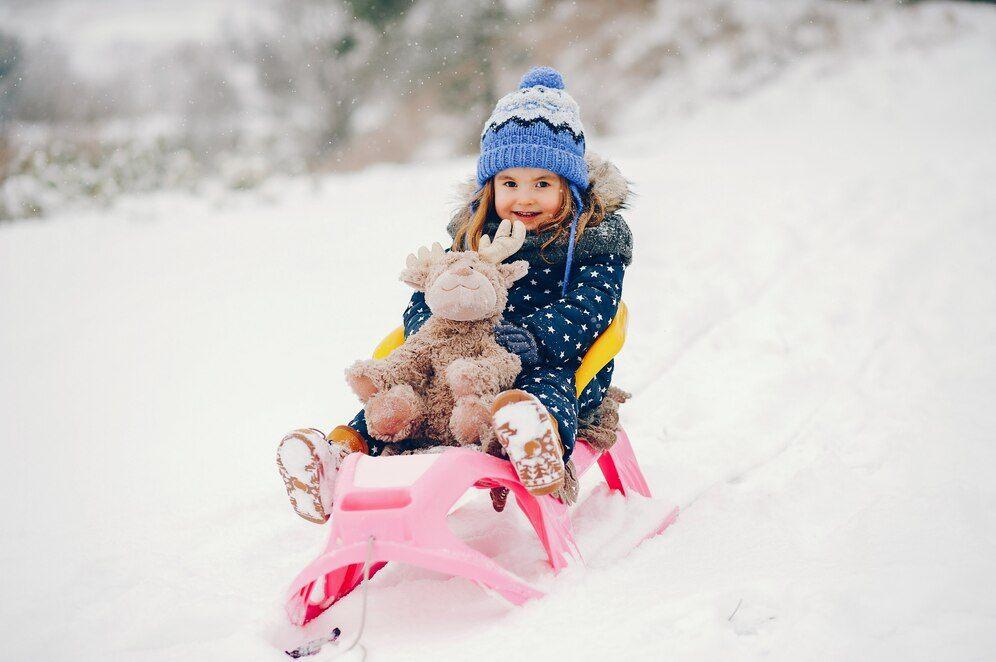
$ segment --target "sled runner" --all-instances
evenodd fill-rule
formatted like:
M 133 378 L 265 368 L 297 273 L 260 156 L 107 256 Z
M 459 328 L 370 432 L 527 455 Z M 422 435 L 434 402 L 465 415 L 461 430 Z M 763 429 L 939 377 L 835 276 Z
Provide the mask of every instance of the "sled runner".
M 451 447 L 439 453 L 404 456 L 377 457 L 355 454 L 346 457 L 337 477 L 327 547 L 291 583 L 285 608 L 292 623 L 302 626 L 321 614 L 362 582 L 364 561 L 370 558 L 370 577 L 388 562 L 404 562 L 454 576 L 462 576 L 491 589 L 516 605 L 543 594 L 480 552 L 469 547 L 449 530 L 445 520 L 451 508 L 469 488 L 488 489 L 502 486 L 515 495 L 515 501 L 534 528 L 555 572 L 567 566 L 571 559 L 583 562 L 574 540 L 567 507 L 552 496 L 533 497 L 521 484 L 510 462 L 471 449 Z M 616 442 L 608 451 L 597 453 L 582 439 L 578 439 L 572 456 L 578 477 L 597 464 L 610 489 L 652 497 L 624 430 L 618 429 Z M 596 373 L 621 349 L 625 336 L 628 310 L 621 303 L 616 318 L 588 351 L 576 375 L 578 395 Z M 403 342 L 403 330 L 396 330 L 377 347 L 375 359 L 385 355 Z M 659 534 L 674 521 L 678 512 L 676 507 L 648 537 Z

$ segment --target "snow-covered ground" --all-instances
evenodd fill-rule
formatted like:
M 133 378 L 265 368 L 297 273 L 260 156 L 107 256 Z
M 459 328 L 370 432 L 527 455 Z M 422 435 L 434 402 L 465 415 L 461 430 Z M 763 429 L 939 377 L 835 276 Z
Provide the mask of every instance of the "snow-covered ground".
M 980 10 L 977 28 L 951 43 L 883 52 L 835 70 L 801 67 L 754 95 L 708 108 L 687 120 L 588 145 L 617 162 L 639 193 L 627 215 L 638 245 L 624 293 L 633 315 L 616 382 L 635 393 L 622 417 L 660 502 L 682 506 L 682 517 L 664 534 L 630 551 L 630 537 L 654 515 L 652 504 L 624 501 L 588 481 L 574 520 L 588 566 L 553 576 L 543 562 L 541 548 L 514 507 L 497 516 L 483 493 L 453 514 L 455 526 L 475 544 L 549 593 L 517 609 L 465 582 L 410 568 L 389 566 L 372 581 L 365 642 L 370 660 L 697 659 L 985 660 L 996 650 L 996 407 L 996 265 L 996 124 L 996 22 Z M 409 292 L 396 278 L 408 250 L 443 237 L 456 183 L 473 171 L 468 160 L 382 167 L 319 181 L 277 181 L 217 205 L 175 194 L 125 199 L 112 210 L 0 226 L 0 492 L 2 515 L 0 630 L 4 660 L 281 660 L 282 650 L 340 624 L 348 633 L 359 620 L 359 593 L 347 597 L 304 634 L 286 625 L 281 603 L 287 582 L 324 544 L 325 531 L 293 516 L 273 464 L 276 440 L 291 427 L 336 425 L 358 409 L 341 372 L 396 323 Z

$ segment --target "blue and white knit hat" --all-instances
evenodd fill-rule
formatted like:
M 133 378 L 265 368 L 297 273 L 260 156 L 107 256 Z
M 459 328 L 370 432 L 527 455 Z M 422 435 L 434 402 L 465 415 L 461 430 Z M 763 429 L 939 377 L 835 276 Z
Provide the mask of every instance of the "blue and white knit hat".
M 566 292 L 574 248 L 578 216 L 584 209 L 582 191 L 587 191 L 589 174 L 585 155 L 585 139 L 578 103 L 565 91 L 562 74 L 550 67 L 533 67 L 522 78 L 518 89 L 502 97 L 485 124 L 481 137 L 481 152 L 477 166 L 477 180 L 479 189 L 493 176 L 505 169 L 516 167 L 533 167 L 546 169 L 565 177 L 575 204 L 575 213 L 572 219 L 563 287 Z

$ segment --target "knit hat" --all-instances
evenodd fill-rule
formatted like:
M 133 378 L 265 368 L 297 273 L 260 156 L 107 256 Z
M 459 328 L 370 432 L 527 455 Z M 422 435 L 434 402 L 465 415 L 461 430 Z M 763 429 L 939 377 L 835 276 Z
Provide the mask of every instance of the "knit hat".
M 571 227 L 562 292 L 566 293 L 574 247 L 578 216 L 585 208 L 581 191 L 587 191 L 589 174 L 585 155 L 585 139 L 578 104 L 565 90 L 562 75 L 551 67 L 533 67 L 522 78 L 518 89 L 502 97 L 485 124 L 481 137 L 481 152 L 477 166 L 477 181 L 479 189 L 491 178 L 504 169 L 516 167 L 534 167 L 549 170 L 567 179 L 575 207 Z

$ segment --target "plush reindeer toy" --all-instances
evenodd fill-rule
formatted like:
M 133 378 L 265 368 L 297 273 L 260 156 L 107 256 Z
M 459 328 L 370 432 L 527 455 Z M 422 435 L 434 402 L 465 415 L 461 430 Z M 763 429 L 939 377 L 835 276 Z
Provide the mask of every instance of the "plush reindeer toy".
M 447 252 L 437 243 L 410 256 L 400 279 L 424 294 L 432 316 L 395 351 L 383 359 L 360 360 L 346 370 L 347 383 L 364 404 L 368 433 L 381 441 L 395 442 L 410 439 L 452 446 L 479 443 L 486 448 L 493 436 L 489 411 L 498 393 L 511 387 L 522 366 L 519 358 L 496 343 L 493 330 L 505 309 L 509 287 L 528 272 L 528 261 L 501 263 L 521 248 L 526 232 L 521 222 L 502 221 L 493 241 L 483 235 L 478 251 Z

